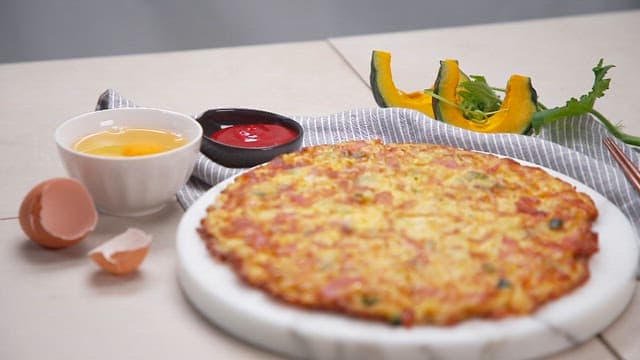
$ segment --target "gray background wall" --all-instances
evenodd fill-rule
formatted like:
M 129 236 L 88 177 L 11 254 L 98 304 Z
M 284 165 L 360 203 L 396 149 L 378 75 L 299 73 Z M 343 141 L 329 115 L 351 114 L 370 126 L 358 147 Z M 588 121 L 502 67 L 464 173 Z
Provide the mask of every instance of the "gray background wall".
M 181 1 L 159 0 L 0 0 L 0 62 L 9 62 L 178 50 L 292 41 L 325 39 L 329 37 L 508 21 L 640 8 L 640 0 L 438 0 L 262 0 L 189 0 Z

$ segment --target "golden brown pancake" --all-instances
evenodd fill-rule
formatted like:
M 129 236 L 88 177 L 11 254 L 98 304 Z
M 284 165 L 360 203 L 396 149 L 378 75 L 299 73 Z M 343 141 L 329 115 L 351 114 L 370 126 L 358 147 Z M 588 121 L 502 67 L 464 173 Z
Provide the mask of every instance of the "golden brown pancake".
M 439 145 L 425 144 L 384 144 L 379 141 L 356 141 L 339 144 L 315 146 L 281 156 L 236 178 L 217 198 L 202 222 L 201 234 L 212 256 L 229 264 L 245 282 L 286 303 L 310 309 L 326 310 L 408 326 L 420 324 L 451 325 L 470 318 L 497 318 L 530 314 L 542 305 L 574 290 L 589 278 L 589 259 L 598 249 L 598 239 L 591 226 L 599 214 L 592 200 L 569 184 L 536 167 L 525 166 L 511 159 Z

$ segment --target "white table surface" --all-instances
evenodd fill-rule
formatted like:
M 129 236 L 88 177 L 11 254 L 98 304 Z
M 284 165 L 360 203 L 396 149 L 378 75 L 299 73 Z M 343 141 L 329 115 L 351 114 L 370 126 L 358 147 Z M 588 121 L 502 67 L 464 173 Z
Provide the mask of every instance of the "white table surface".
M 276 359 L 282 356 L 247 345 L 206 322 L 187 302 L 176 281 L 175 230 L 183 212 L 177 202 L 153 216 L 138 218 L 100 217 L 97 230 L 79 245 L 59 251 L 46 251 L 27 240 L 19 227 L 17 216 L 21 200 L 32 186 L 48 178 L 66 175 L 55 151 L 52 132 L 62 120 L 92 109 L 100 92 L 111 87 L 141 105 L 159 107 L 194 114 L 215 107 L 251 107 L 293 115 L 321 115 L 356 108 L 376 106 L 367 83 L 371 49 L 392 51 L 394 76 L 398 85 L 408 91 L 428 87 L 435 77 L 440 58 L 458 58 L 465 72 L 486 75 L 492 84 L 504 84 L 509 74 L 517 72 L 531 76 L 542 102 L 552 106 L 589 90 L 593 77 L 590 69 L 600 57 L 617 66 L 611 72 L 612 88 L 596 107 L 633 134 L 640 135 L 640 120 L 636 108 L 640 78 L 640 11 L 626 12 L 522 22 L 337 38 L 320 41 L 153 54 L 64 60 L 0 65 L 0 123 L 2 127 L 0 173 L 4 174 L 0 204 L 0 232 L 5 235 L 0 244 L 0 359 L 211 359 Z M 640 359 L 640 299 L 636 295 L 626 312 L 602 334 L 580 346 L 552 357 L 556 359 Z M 103 273 L 86 257 L 87 250 L 134 225 L 152 234 L 154 241 L 149 255 L 138 273 L 120 279 Z

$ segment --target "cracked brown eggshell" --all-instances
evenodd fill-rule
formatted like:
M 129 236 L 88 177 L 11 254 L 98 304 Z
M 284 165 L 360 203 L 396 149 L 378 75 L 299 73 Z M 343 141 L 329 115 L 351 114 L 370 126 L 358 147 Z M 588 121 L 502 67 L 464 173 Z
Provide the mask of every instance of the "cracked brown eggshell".
M 152 240 L 151 236 L 143 231 L 136 228 L 130 228 L 124 232 L 90 251 L 88 256 L 103 269 L 115 275 L 124 275 L 136 271 L 146 257 Z
M 56 249 L 70 246 L 79 242 L 95 229 L 98 219 L 98 215 L 92 198 L 85 186 L 75 179 L 67 178 L 54 178 L 43 181 L 30 190 L 22 201 L 19 212 L 19 222 L 25 234 L 33 241 L 46 248 Z

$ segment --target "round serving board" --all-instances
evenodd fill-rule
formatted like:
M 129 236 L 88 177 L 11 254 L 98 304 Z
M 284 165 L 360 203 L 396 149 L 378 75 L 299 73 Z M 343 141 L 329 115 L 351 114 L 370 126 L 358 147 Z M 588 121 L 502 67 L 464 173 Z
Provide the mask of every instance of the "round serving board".
M 599 209 L 599 217 L 593 228 L 599 235 L 600 250 L 590 261 L 591 276 L 588 282 L 570 294 L 544 306 L 531 316 L 510 318 L 501 320 L 468 320 L 454 326 L 417 326 L 406 328 L 320 311 L 306 310 L 278 302 L 261 291 L 244 284 L 227 265 L 211 257 L 196 230 L 207 210 L 220 192 L 234 180 L 225 181 L 212 188 L 190 207 L 181 220 L 177 233 L 177 244 L 180 284 L 193 305 L 207 318 L 226 331 L 253 344 L 292 356 L 311 359 L 496 359 L 518 359 L 544 356 L 576 345 L 592 337 L 612 322 L 627 306 L 635 288 L 635 274 L 638 258 L 638 247 L 635 232 L 625 215 L 613 204 L 600 194 L 575 180 L 546 168 L 549 173 L 575 185 L 577 189 L 590 195 Z

